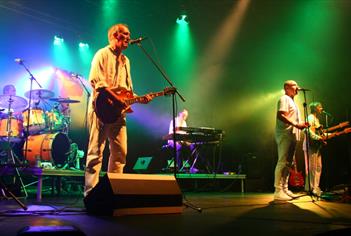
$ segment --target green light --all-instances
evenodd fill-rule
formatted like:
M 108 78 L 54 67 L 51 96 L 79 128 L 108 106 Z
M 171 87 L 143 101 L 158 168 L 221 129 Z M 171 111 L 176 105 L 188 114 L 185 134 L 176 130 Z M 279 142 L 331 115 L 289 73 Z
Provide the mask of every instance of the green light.
M 53 41 L 54 45 L 59 46 L 63 45 L 64 41 L 64 40 L 61 36 L 55 35 L 54 38 L 54 43 Z
M 169 63 L 173 69 L 170 72 L 172 77 L 176 78 L 176 82 L 180 87 L 184 86 L 189 83 L 192 78 L 193 73 L 193 69 L 195 68 L 196 61 L 194 58 L 196 53 L 195 46 L 192 37 L 191 29 L 189 24 L 174 24 L 174 31 L 172 39 L 170 51 L 172 58 Z
M 176 23 L 180 25 L 188 25 L 189 23 L 189 21 L 187 15 L 181 15 L 181 16 L 177 18 Z
M 69 49 L 67 44 L 64 42 L 63 38 L 59 36 L 55 36 L 54 41 L 52 48 L 53 61 L 55 65 L 56 66 L 60 67 L 65 68 L 71 65 L 71 58 L 70 49 Z
M 119 4 L 119 0 L 103 0 L 102 5 L 102 21 L 103 25 L 110 26 L 116 23 L 115 21 L 116 21 L 118 11 L 116 10 L 120 9 Z
M 89 44 L 88 43 L 80 42 L 79 44 L 79 48 L 89 48 Z

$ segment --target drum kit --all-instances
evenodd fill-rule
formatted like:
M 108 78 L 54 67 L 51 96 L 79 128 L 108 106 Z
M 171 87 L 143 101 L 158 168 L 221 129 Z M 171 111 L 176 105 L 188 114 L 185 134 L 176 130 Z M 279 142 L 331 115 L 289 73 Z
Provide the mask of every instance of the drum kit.
M 9 148 L 7 155 L 10 161 L 14 154 L 12 150 L 14 146 L 20 146 L 21 152 L 24 158 L 24 162 L 29 164 L 30 167 L 38 166 L 38 162 L 51 162 L 54 167 L 63 167 L 67 161 L 66 158 L 70 150 L 71 141 L 68 137 L 68 134 L 71 122 L 69 104 L 74 103 L 79 103 L 80 101 L 67 98 L 55 98 L 52 91 L 45 89 L 36 89 L 31 91 L 26 92 L 25 96 L 32 99 L 33 103 L 28 105 L 27 100 L 23 97 L 12 95 L 0 95 L 0 124 L 0 144 L 6 143 Z M 38 106 L 40 103 L 45 104 L 44 108 Z M 54 104 L 50 105 L 49 101 Z

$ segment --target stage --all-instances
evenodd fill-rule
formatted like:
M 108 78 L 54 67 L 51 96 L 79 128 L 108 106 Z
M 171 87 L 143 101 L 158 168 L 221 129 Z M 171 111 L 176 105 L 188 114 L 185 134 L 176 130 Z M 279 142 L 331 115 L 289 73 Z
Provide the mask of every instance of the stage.
M 182 214 L 149 215 L 128 216 L 116 217 L 106 217 L 87 215 L 83 204 L 82 195 L 64 192 L 59 196 L 53 196 L 49 194 L 43 198 L 41 203 L 37 203 L 35 199 L 21 199 L 28 207 L 27 211 L 22 210 L 17 203 L 12 200 L 3 199 L 0 201 L 1 209 L 0 224 L 1 234 L 9 236 L 16 235 L 18 231 L 27 226 L 46 226 L 45 230 L 51 231 L 46 235 L 54 235 L 54 231 L 62 230 L 63 226 L 69 227 L 74 226 L 84 234 L 74 232 L 69 235 L 276 235 L 280 234 L 289 235 L 322 235 L 332 231 L 341 233 L 335 235 L 349 235 L 351 230 L 351 204 L 321 200 L 315 202 L 308 196 L 285 203 L 273 203 L 273 193 L 261 193 L 209 192 L 205 193 L 183 192 L 184 202 L 202 208 L 202 213 L 185 206 Z
M 46 188 L 50 188 L 51 195 L 55 194 L 60 195 L 62 188 L 67 187 L 68 183 L 73 181 L 75 185 L 84 186 L 84 170 L 68 169 L 61 169 L 55 168 L 49 169 L 33 167 L 17 168 L 20 175 L 24 180 L 24 186 L 31 187 L 36 186 L 36 202 L 42 202 L 43 182 L 44 180 L 46 184 Z M 176 177 L 180 185 L 185 188 L 197 191 L 205 184 L 209 184 L 212 186 L 212 190 L 222 184 L 227 184 L 231 185 L 234 181 L 240 183 L 240 188 L 238 189 L 241 193 L 245 193 L 245 186 L 246 174 L 235 174 L 231 173 L 221 174 L 208 174 L 198 173 L 194 174 L 188 173 L 176 173 Z M 16 176 L 16 172 L 15 168 L 8 166 L 1 166 L 0 171 L 1 175 L 12 175 Z M 158 175 L 174 176 L 174 173 L 159 173 Z M 101 172 L 99 176 L 104 176 L 107 172 Z M 28 183 L 28 175 L 33 177 Z

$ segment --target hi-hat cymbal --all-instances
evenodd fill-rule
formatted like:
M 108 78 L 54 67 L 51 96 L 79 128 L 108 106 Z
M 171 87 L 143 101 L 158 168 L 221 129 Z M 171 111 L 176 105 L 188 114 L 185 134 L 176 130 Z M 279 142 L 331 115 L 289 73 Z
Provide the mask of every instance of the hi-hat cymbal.
M 54 97 L 54 92 L 51 91 L 46 89 L 33 89 L 31 95 L 32 95 L 32 99 L 46 99 Z M 25 94 L 25 95 L 28 99 L 30 96 L 30 91 L 27 91 Z
M 10 104 L 10 108 L 14 110 L 17 110 L 25 108 L 28 104 L 27 100 L 24 98 L 18 96 L 10 95 L 0 95 L 0 107 L 5 108 L 5 109 L 9 107 L 9 103 Z
M 53 101 L 60 103 L 80 103 L 80 101 L 78 100 L 74 100 L 67 98 L 51 98 L 48 100 Z

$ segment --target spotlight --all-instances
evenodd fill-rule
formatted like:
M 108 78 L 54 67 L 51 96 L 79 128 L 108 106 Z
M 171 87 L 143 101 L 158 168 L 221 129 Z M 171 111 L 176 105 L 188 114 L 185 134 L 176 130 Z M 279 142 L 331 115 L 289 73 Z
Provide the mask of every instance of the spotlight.
M 177 24 L 181 25 L 185 25 L 189 24 L 189 21 L 187 15 L 183 14 L 184 15 L 179 16 L 176 21 Z
M 84 42 L 80 42 L 79 44 L 79 48 L 89 48 L 89 44 Z
M 64 39 L 60 36 L 56 35 L 54 37 L 54 45 L 57 45 L 58 46 L 63 44 L 64 43 Z

